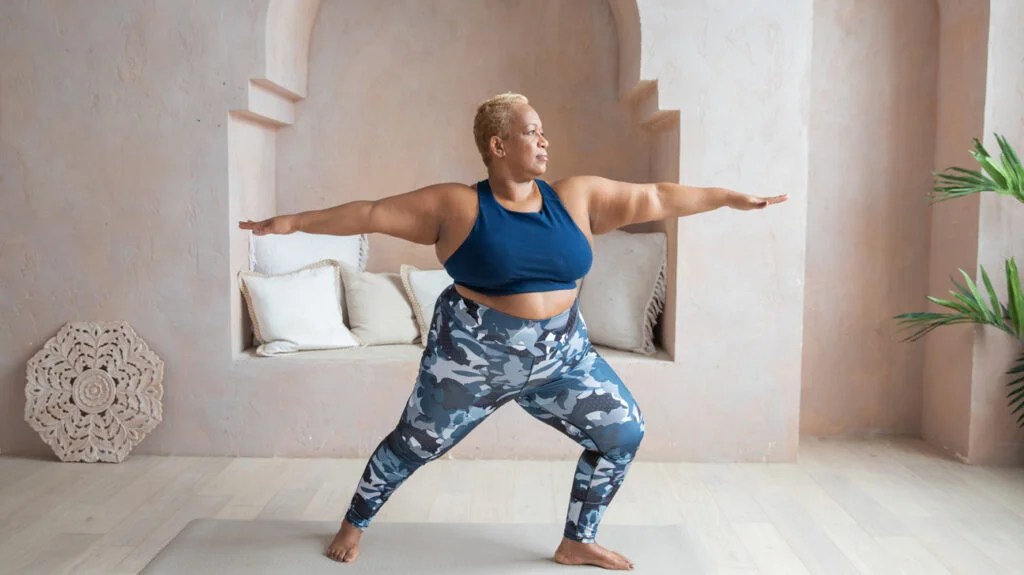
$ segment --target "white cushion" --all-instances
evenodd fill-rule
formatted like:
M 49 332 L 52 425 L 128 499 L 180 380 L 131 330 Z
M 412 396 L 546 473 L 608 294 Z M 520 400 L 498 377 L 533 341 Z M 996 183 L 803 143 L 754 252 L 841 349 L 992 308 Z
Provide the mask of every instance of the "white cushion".
M 655 323 L 664 306 L 665 286 L 666 240 L 664 233 L 630 233 L 615 231 L 594 237 L 594 257 L 593 266 L 583 282 L 580 294 L 580 310 L 585 319 L 591 341 L 600 345 L 649 355 L 656 351 L 653 339 Z
M 341 284 L 339 264 L 332 261 L 318 262 L 287 274 L 263 274 L 255 272 L 239 272 L 239 279 L 259 346 L 256 354 L 265 356 L 304 350 L 327 349 L 359 346 L 358 342 L 344 324 L 340 300 Z
M 332 260 L 364 270 L 368 253 L 368 243 L 366 235 L 340 236 L 297 232 L 290 234 L 271 234 L 259 236 L 250 233 L 250 266 L 252 271 L 267 274 L 277 274 L 288 273 L 323 260 Z
M 282 274 L 294 271 L 320 261 L 331 260 L 363 270 L 365 269 L 369 249 L 366 235 L 341 236 L 296 232 L 284 235 L 272 234 L 260 236 L 250 233 L 250 271 L 266 274 Z M 346 307 L 344 303 L 344 290 L 342 289 L 340 297 L 343 314 Z
M 342 265 L 342 275 L 345 286 L 349 324 L 354 335 L 365 345 L 404 344 L 414 343 L 419 338 L 419 332 L 411 305 L 406 298 L 399 274 L 395 273 L 374 273 L 361 271 L 351 266 Z
M 436 302 L 442 291 L 453 283 L 453 279 L 444 269 L 430 270 L 421 270 L 411 265 L 403 264 L 400 268 L 402 283 L 413 310 L 420 334 L 420 342 L 423 346 L 428 339 L 428 333 L 435 309 Z

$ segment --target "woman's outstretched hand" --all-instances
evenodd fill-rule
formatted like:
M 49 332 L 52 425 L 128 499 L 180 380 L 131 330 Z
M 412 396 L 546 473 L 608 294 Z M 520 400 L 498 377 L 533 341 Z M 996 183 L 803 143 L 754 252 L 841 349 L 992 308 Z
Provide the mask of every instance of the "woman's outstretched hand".
M 243 222 L 239 222 L 239 228 L 252 231 L 255 235 L 278 234 L 289 234 L 298 231 L 298 223 L 294 215 L 284 215 L 275 217 L 265 220 L 256 222 L 248 220 Z
M 782 195 L 770 197 L 760 197 L 737 193 L 733 192 L 729 197 L 727 206 L 731 208 L 741 210 L 749 210 L 762 209 L 770 205 L 781 203 L 788 200 L 788 195 Z

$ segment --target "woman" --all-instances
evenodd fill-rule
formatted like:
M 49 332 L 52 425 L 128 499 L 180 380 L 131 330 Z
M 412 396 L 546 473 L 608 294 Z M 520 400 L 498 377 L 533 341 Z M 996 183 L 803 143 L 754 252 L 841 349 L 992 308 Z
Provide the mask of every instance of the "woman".
M 632 395 L 607 363 L 591 347 L 577 301 L 577 281 L 590 269 L 592 237 L 631 224 L 694 214 L 725 206 L 746 211 L 785 201 L 787 197 L 758 198 L 719 188 L 695 188 L 674 184 L 628 184 L 591 176 L 571 177 L 550 185 L 539 179 L 547 170 L 549 145 L 538 114 L 521 94 L 502 94 L 479 106 L 473 126 L 476 143 L 489 176 L 474 186 L 453 183 L 439 184 L 375 201 L 355 201 L 327 209 L 239 223 L 256 234 L 301 232 L 344 235 L 378 232 L 435 247 L 436 255 L 456 282 L 439 296 L 414 389 L 398 424 L 372 454 L 339 531 L 325 553 L 335 561 L 356 561 L 361 534 L 394 490 L 418 468 L 446 452 L 500 406 L 513 399 L 532 415 L 581 444 L 585 450 L 578 461 L 563 538 L 553 558 L 562 564 L 590 564 L 621 571 L 634 568 L 628 558 L 594 543 L 599 521 L 622 482 L 643 436 L 644 421 Z

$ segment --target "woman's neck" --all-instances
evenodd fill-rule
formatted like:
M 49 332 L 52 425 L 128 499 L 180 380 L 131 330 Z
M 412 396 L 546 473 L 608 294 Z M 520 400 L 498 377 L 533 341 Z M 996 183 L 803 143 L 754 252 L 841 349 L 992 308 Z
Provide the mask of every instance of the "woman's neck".
M 535 183 L 532 178 L 524 180 L 507 176 L 489 173 L 488 180 L 492 193 L 510 202 L 517 203 L 529 200 L 535 193 Z

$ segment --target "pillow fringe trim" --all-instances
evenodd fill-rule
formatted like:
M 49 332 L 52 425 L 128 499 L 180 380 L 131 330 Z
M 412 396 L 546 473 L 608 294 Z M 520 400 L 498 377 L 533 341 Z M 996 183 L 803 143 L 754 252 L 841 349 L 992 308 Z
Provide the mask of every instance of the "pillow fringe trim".
M 646 307 L 644 327 L 644 340 L 643 347 L 639 350 L 646 355 L 652 355 L 658 350 L 654 344 L 654 327 L 664 308 L 666 292 L 666 266 L 663 260 L 650 298 Z
M 361 234 L 360 237 L 358 261 L 359 271 L 365 271 L 369 253 L 369 244 L 367 234 Z
M 429 328 L 422 310 L 422 305 L 416 297 L 409 276 L 412 271 L 422 271 L 416 267 L 409 264 L 401 264 L 399 273 L 402 285 L 406 292 L 407 297 L 411 305 L 420 335 L 416 343 L 420 343 L 420 345 L 425 347 L 428 338 Z

